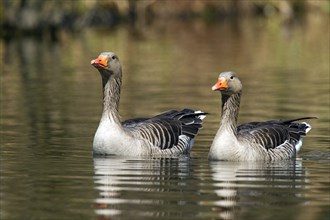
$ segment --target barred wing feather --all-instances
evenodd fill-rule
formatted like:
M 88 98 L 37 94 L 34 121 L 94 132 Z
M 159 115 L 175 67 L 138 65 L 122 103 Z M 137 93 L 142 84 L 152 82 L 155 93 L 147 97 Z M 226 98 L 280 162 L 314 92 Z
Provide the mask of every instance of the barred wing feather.
M 306 123 L 292 123 L 295 121 L 316 118 L 314 117 L 305 117 L 303 118 L 299 118 L 291 120 L 275 120 L 263 122 L 252 122 L 241 125 L 237 127 L 238 136 L 242 139 L 251 139 L 258 144 L 264 147 L 268 150 L 269 149 L 273 149 L 285 143 L 285 142 L 289 143 L 293 145 L 297 144 L 300 139 L 307 134 L 311 127 Z
M 178 145 L 179 141 L 181 135 L 185 135 L 192 139 L 197 135 L 198 131 L 202 126 L 202 120 L 205 116 L 206 113 L 189 109 L 185 109 L 181 111 L 171 110 L 160 114 L 148 119 L 142 118 L 135 120 L 128 120 L 123 122 L 122 125 L 126 128 L 130 130 L 134 135 L 141 137 L 149 142 L 154 146 L 158 147 L 161 149 L 168 149 Z

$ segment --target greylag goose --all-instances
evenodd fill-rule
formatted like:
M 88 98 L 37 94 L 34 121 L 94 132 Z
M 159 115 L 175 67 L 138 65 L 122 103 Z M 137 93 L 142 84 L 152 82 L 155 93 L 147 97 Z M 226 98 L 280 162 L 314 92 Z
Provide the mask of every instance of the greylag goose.
M 143 118 L 131 119 L 121 122 L 119 115 L 119 106 L 120 92 L 122 80 L 122 68 L 118 56 L 111 52 L 102 52 L 98 58 L 91 61 L 91 63 L 101 74 L 103 89 L 103 110 L 100 122 L 94 137 L 93 144 L 93 153 L 96 155 L 124 155 L 128 156 L 147 155 L 176 155 L 185 154 L 189 152 L 192 146 L 194 138 L 202 126 L 202 121 L 207 113 L 186 109 L 180 111 L 172 110 L 163 113 L 150 118 Z
M 261 122 L 253 122 L 242 124 L 237 127 L 237 121 L 242 90 L 242 84 L 234 72 L 224 72 L 219 75 L 218 81 L 212 88 L 212 90 L 221 92 L 222 100 L 222 113 L 219 128 L 211 146 L 208 157 L 211 160 L 221 160 L 252 161 L 262 160 L 273 161 L 294 158 L 302 145 L 302 139 L 312 127 L 305 122 L 297 123 L 298 120 L 310 119 L 315 117 L 307 117 L 288 120 L 276 120 Z

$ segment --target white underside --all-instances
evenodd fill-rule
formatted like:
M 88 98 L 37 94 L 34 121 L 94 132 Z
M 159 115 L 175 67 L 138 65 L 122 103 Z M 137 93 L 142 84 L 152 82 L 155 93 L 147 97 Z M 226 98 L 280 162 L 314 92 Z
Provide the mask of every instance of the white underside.
M 297 154 L 299 151 L 300 151 L 303 144 L 303 138 L 302 136 L 295 146 Z M 307 134 L 312 128 L 311 125 L 305 122 L 301 122 L 301 123 L 306 125 L 307 129 L 306 127 L 305 133 Z
M 109 121 L 111 120 L 101 120 L 98 128 L 95 134 L 93 144 L 93 154 L 104 155 L 142 155 L 147 153 L 142 150 L 141 145 L 141 141 L 133 138 L 125 133 L 123 129 L 118 125 Z
M 295 146 L 296 150 L 296 153 L 298 153 L 301 149 L 303 142 L 302 141 L 302 137 L 297 143 Z
M 241 150 L 242 151 L 237 139 L 235 135 L 230 132 L 226 131 L 221 132 L 220 130 L 219 130 L 216 135 L 211 146 L 208 157 L 211 160 L 231 160 L 236 161 L 240 160 L 240 155 L 242 154 Z

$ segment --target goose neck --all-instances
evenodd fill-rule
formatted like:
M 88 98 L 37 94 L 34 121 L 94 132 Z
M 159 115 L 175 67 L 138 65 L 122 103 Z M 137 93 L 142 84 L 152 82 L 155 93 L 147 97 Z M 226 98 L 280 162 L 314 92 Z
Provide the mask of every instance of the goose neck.
M 119 109 L 120 91 L 122 82 L 121 77 L 117 77 L 111 76 L 108 78 L 103 78 L 102 76 L 103 92 L 103 110 L 102 117 L 106 117 L 107 118 L 111 121 L 117 124 L 120 124 Z
M 233 94 L 229 95 L 225 94 L 222 94 L 222 113 L 220 125 L 220 128 L 231 132 L 235 134 L 236 137 L 237 133 L 237 122 L 240 104 L 240 101 L 241 93 L 236 93 L 238 94 Z

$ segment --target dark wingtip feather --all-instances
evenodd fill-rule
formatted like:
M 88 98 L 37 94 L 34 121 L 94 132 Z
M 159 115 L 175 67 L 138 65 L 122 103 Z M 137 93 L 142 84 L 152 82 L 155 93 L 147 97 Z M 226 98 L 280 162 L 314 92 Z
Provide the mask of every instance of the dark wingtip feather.
M 301 117 L 303 118 L 299 118 L 287 120 L 283 120 L 283 123 L 291 123 L 297 121 L 309 119 L 319 119 L 316 117 Z
M 184 109 L 180 111 L 179 111 L 175 118 L 181 122 L 182 124 L 182 133 L 190 137 L 190 138 L 194 138 L 197 135 L 198 131 L 202 126 L 202 122 L 208 113 L 203 112 L 199 110 L 197 111 L 190 109 Z

